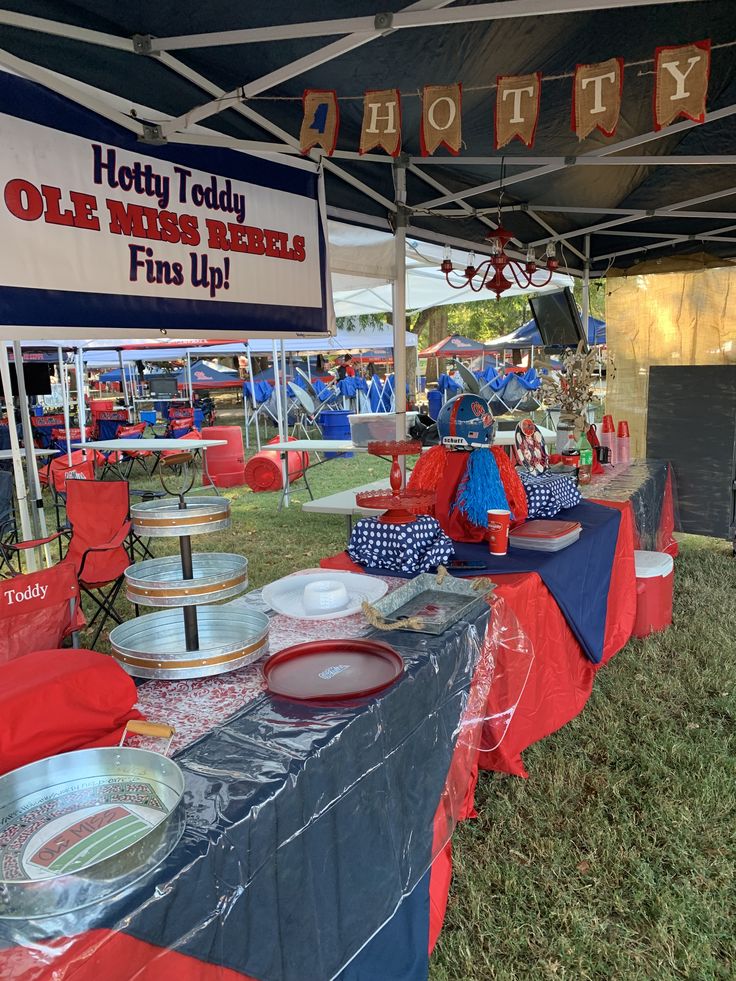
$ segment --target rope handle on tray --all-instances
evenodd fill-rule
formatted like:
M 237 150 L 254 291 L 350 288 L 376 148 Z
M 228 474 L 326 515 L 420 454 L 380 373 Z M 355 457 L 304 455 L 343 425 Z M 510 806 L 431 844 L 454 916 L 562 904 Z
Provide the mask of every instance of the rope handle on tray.
M 375 607 L 366 601 L 362 603 L 362 611 L 369 624 L 375 628 L 383 631 L 408 630 L 422 630 L 424 626 L 424 619 L 418 616 L 403 618 L 396 621 L 387 621 Z M 486 577 L 480 577 L 472 581 L 472 589 L 477 592 L 486 594 L 492 591 L 496 584 Z M 436 577 L 436 585 L 441 585 L 449 573 L 445 566 L 439 565 Z
M 397 621 L 387 622 L 382 614 L 371 604 L 366 601 L 362 605 L 362 611 L 369 624 L 377 629 L 384 631 L 407 630 L 405 629 L 420 630 L 424 627 L 424 620 L 420 617 L 413 617 L 403 618 Z

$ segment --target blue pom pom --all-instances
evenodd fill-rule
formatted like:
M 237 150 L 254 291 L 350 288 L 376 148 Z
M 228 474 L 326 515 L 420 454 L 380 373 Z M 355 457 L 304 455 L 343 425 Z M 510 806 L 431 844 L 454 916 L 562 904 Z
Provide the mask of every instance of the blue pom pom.
M 499 472 L 498 466 L 492 453 L 485 449 L 478 449 L 471 453 L 463 480 L 457 498 L 457 504 L 464 515 L 475 525 L 487 528 L 487 510 L 492 509 L 503 509 L 510 510 Z

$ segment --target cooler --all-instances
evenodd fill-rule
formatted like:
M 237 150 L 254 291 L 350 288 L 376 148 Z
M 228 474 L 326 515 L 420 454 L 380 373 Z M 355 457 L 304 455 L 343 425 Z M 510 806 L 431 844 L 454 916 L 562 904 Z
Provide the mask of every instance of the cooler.
M 672 622 L 674 563 L 672 556 L 666 553 L 636 550 L 634 554 L 637 585 L 637 609 L 633 632 L 633 636 L 641 638 L 653 633 L 665 630 Z

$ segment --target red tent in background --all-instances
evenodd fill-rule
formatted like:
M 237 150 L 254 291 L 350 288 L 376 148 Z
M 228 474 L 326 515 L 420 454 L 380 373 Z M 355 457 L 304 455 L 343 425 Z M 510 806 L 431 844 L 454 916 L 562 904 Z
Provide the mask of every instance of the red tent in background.
M 423 358 L 433 357 L 437 358 L 468 357 L 475 357 L 485 354 L 485 347 L 483 342 L 460 335 L 454 334 L 446 337 L 420 352 L 418 357 Z

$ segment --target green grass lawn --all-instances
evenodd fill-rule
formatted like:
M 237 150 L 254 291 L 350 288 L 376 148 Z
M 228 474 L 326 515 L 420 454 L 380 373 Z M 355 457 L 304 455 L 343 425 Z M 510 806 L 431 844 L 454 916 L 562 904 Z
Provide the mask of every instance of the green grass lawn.
M 481 774 L 477 795 L 478 820 L 463 823 L 454 836 L 455 872 L 446 923 L 431 963 L 431 981 L 534 981 L 538 979 L 643 981 L 728 979 L 736 976 L 734 937 L 736 822 L 734 695 L 736 691 L 736 566 L 727 543 L 685 536 L 677 565 L 674 627 L 665 634 L 631 643 L 600 673 L 591 700 L 579 718 L 524 754 L 530 780 Z M 233 523 L 226 533 L 194 539 L 195 549 L 237 551 L 249 557 L 251 586 L 259 586 L 289 572 L 318 564 L 319 558 L 345 547 L 346 525 L 342 516 L 304 514 L 299 506 L 308 496 L 299 484 L 289 510 L 277 511 L 278 496 L 237 488 L 226 492 L 232 503 Z M 363 456 L 331 462 L 309 473 L 315 497 L 387 476 L 388 463 Z M 175 550 L 175 541 L 163 540 L 156 554 Z

